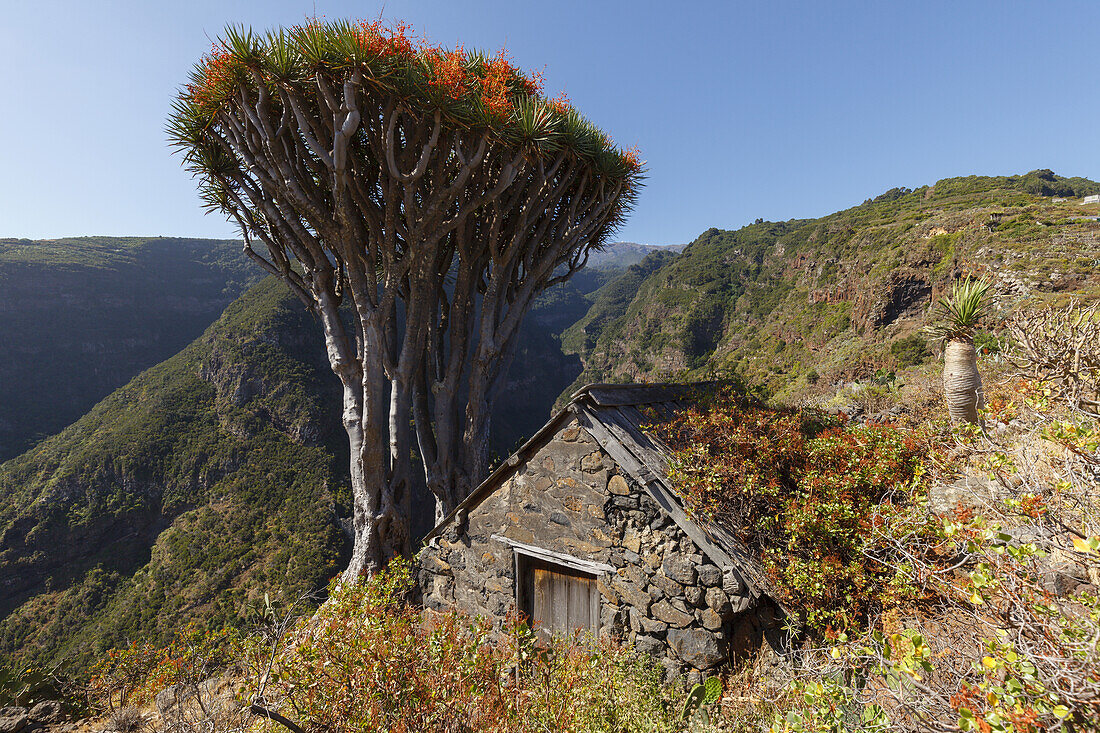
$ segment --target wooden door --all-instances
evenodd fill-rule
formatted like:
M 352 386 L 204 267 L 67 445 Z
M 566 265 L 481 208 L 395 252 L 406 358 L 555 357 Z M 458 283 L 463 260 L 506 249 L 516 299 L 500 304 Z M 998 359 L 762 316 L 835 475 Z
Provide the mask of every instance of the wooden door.
M 581 571 L 530 557 L 523 557 L 521 563 L 521 591 L 520 606 L 541 634 L 559 634 L 568 635 L 579 631 L 598 633 L 599 603 L 595 576 Z

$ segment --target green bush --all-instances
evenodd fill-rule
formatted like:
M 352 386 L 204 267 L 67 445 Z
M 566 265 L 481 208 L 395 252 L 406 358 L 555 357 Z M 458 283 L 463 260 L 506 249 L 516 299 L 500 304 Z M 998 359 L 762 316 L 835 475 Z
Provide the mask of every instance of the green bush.
M 892 587 L 892 573 L 875 559 L 877 536 L 869 524 L 870 508 L 897 505 L 900 512 L 908 500 L 908 490 L 920 484 L 925 447 L 919 435 L 886 426 L 847 424 L 815 411 L 770 407 L 725 388 L 697 406 L 684 411 L 657 430 L 673 451 L 670 476 L 691 512 L 702 514 L 730 528 L 761 556 L 783 602 L 800 614 L 807 629 L 819 633 L 831 626 L 843 627 L 876 612 L 899 590 Z
M 896 341 L 890 346 L 890 353 L 897 361 L 900 367 L 916 366 L 925 362 L 932 355 L 924 338 L 917 334 L 912 334 Z

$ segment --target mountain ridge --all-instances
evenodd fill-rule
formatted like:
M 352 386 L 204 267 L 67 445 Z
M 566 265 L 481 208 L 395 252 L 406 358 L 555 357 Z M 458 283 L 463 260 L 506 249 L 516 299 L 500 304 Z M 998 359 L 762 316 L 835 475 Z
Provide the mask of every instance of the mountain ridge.
M 914 190 L 895 188 L 854 207 L 820 218 L 755 223 L 734 231 L 708 229 L 671 261 L 650 264 L 651 271 L 635 283 L 612 282 L 592 295 L 595 301 L 617 287 L 629 292 L 592 325 L 582 320 L 564 332 L 563 345 L 586 365 L 573 387 L 592 381 L 641 381 L 733 371 L 783 397 L 796 397 L 807 390 L 811 372 L 840 379 L 890 364 L 890 343 L 920 330 L 932 303 L 957 275 L 968 273 L 992 276 L 1002 313 L 1026 300 L 1057 301 L 1073 296 L 1090 302 L 1100 297 L 1100 224 L 1085 216 L 1100 213 L 1100 205 L 1082 206 L 1078 200 L 1055 201 L 1055 194 L 1087 195 L 1100 191 L 1100 183 L 1040 170 L 1020 176 L 951 178 Z

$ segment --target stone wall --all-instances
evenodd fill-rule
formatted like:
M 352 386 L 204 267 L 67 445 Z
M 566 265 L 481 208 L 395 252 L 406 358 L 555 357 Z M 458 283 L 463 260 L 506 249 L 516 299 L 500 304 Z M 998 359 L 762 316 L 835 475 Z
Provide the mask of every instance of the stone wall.
M 691 679 L 737 655 L 759 648 L 763 632 L 778 626 L 770 605 L 753 605 L 733 574 L 724 574 L 612 459 L 577 421 L 567 424 L 461 521 L 452 522 L 420 552 L 418 579 L 425 607 L 437 610 L 453 608 L 499 620 L 515 605 L 513 541 L 615 568 L 598 576 L 597 586 L 601 594 L 600 633 L 623 639 L 658 658 L 669 671 Z

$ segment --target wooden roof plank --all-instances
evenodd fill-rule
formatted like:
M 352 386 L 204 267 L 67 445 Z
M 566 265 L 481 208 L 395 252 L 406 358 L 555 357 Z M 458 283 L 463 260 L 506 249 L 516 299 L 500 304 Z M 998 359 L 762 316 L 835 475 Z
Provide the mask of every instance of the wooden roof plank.
M 663 480 L 667 480 L 667 457 L 655 444 L 654 440 L 645 434 L 618 410 L 597 410 L 597 417 L 617 439 L 625 444 L 652 473 Z
M 586 385 L 571 396 L 571 401 L 578 401 L 587 397 L 598 406 L 610 406 L 648 404 L 656 402 L 667 402 L 676 399 L 683 399 L 713 383 L 708 382 L 695 384 L 667 383 L 655 384 L 611 384 L 599 383 Z

